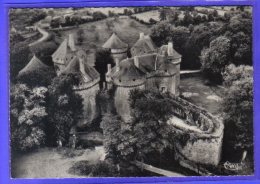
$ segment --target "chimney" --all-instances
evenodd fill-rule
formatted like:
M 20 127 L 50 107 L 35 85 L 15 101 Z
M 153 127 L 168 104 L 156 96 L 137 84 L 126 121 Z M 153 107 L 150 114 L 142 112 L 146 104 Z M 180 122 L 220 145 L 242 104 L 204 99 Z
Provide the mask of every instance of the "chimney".
M 75 45 L 74 42 L 74 38 L 73 34 L 70 34 L 69 37 L 69 43 L 68 44 L 70 48 L 72 51 L 76 51 Z
M 119 59 L 117 58 L 115 58 L 116 64 L 116 71 L 117 73 L 120 69 L 119 63 Z
M 168 42 L 168 56 L 172 56 L 173 54 L 173 43 L 172 42 Z
M 144 33 L 142 31 L 140 34 L 140 39 L 143 38 L 144 38 Z
M 136 56 L 134 56 L 134 64 L 138 69 L 139 67 L 139 58 Z
M 84 61 L 82 58 L 79 58 L 79 62 L 80 72 L 83 74 L 85 74 L 85 70 Z
M 107 73 L 110 73 L 111 69 L 111 64 L 108 64 L 107 67 Z

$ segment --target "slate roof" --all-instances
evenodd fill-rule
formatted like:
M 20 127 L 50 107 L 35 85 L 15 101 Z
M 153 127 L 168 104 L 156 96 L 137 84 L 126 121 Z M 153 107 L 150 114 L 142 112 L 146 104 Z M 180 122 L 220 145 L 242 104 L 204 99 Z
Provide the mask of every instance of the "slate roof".
M 84 61 L 85 74 L 82 74 L 80 71 L 79 61 L 78 57 L 74 56 L 74 57 L 70 62 L 63 72 L 61 72 L 65 74 L 72 73 L 79 73 L 81 77 L 80 80 L 84 82 L 87 82 L 98 78 L 100 75 L 96 70 L 95 68 L 89 65 L 85 62 Z
M 70 47 L 68 45 L 68 41 L 66 38 L 59 47 L 52 55 L 53 58 L 64 59 L 65 59 L 67 53 L 70 53 L 75 52 L 79 49 L 76 48 L 76 51 L 72 51 Z
M 164 54 L 161 52 L 165 51 L 166 56 L 170 59 L 177 59 L 182 57 L 182 55 L 181 55 L 172 48 L 171 47 L 169 54 L 168 51 L 168 45 L 164 45 L 160 47 L 159 50 L 158 54 L 160 55 Z
M 137 56 L 139 60 L 139 67 L 142 71 L 146 73 L 149 72 L 154 71 L 155 69 L 155 63 L 157 55 L 155 54 L 149 54 L 147 55 Z
M 30 61 L 19 73 L 19 75 L 26 73 L 26 72 L 38 69 L 40 69 L 44 68 L 49 69 L 49 67 L 43 63 L 34 55 L 32 59 Z
M 146 74 L 141 70 L 134 65 L 134 58 L 129 58 L 121 61 L 119 65 L 120 69 L 119 71 L 116 71 L 116 66 L 112 68 L 110 73 L 107 75 L 113 78 L 116 78 L 122 80 L 130 80 L 143 78 Z
M 134 44 L 132 48 L 136 48 L 136 49 L 140 48 L 145 49 L 149 52 L 153 52 L 157 51 L 158 48 L 157 47 L 150 37 L 149 35 L 145 35 L 147 36 L 143 36 L 142 38 L 138 38 L 140 39 Z
M 128 45 L 121 40 L 114 32 L 112 35 L 102 47 L 108 49 L 120 49 L 128 47 Z

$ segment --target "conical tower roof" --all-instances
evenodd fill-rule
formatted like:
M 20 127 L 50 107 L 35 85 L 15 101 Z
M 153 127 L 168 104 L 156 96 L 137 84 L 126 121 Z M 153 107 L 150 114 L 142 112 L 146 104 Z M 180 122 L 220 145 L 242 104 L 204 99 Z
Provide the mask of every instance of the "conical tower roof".
M 152 52 L 157 51 L 158 48 L 157 47 L 150 37 L 151 36 L 148 35 L 141 37 L 133 46 L 132 48 L 140 48 L 144 49 L 145 48 L 148 52 Z
M 19 73 L 19 75 L 26 73 L 26 72 L 42 68 L 49 68 L 48 66 L 43 63 L 34 55 L 32 59 L 30 61 Z
M 122 80 L 130 80 L 143 78 L 146 74 L 144 72 L 134 65 L 134 58 L 129 58 L 122 60 L 119 65 L 120 68 L 119 71 L 116 71 L 116 66 L 112 68 L 112 69 L 109 75 L 108 76 Z
M 128 47 L 128 45 L 121 40 L 114 32 L 112 35 L 102 47 L 108 49 L 120 49 Z

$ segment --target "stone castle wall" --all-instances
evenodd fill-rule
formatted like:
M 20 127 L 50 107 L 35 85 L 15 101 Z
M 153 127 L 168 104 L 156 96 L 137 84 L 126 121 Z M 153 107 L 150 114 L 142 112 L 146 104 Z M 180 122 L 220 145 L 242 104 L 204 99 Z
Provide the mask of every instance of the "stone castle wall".
M 130 118 L 130 108 L 128 99 L 129 97 L 130 90 L 135 89 L 145 89 L 145 84 L 142 84 L 142 85 L 134 87 L 126 87 L 116 86 L 115 95 L 115 106 L 118 113 L 123 119 L 124 121 L 128 121 Z
M 85 124 L 90 122 L 99 116 L 99 112 L 96 102 L 96 96 L 99 90 L 99 84 L 98 82 L 94 84 L 89 88 L 84 89 L 80 90 L 75 90 L 76 93 L 82 96 L 83 100 L 83 119 L 78 123 L 82 124 Z
M 219 164 L 221 157 L 222 146 L 223 132 L 221 132 L 221 134 L 215 137 L 207 138 L 203 137 L 203 135 L 196 140 L 195 141 L 189 140 L 188 139 L 187 145 L 183 147 L 179 144 L 176 145 L 176 146 L 178 150 L 184 157 L 193 162 L 196 163 L 200 164 L 213 165 L 217 166 Z
M 181 105 L 186 108 L 186 109 L 190 114 L 195 112 L 200 115 L 196 118 L 191 116 L 195 122 L 200 123 L 196 126 L 200 128 L 200 129 L 206 129 L 201 132 L 196 132 L 188 131 L 182 128 L 176 126 L 172 127 L 177 131 L 184 132 L 190 136 L 185 145 L 182 145 L 179 141 L 175 144 L 178 152 L 186 159 L 193 162 L 198 164 L 215 165 L 215 166 L 219 164 L 221 158 L 222 146 L 224 130 L 224 124 L 211 114 L 205 110 L 198 107 L 180 98 L 176 97 L 175 100 L 177 102 Z
M 166 87 L 167 88 L 167 92 L 172 92 L 170 93 L 175 94 L 175 81 L 174 77 L 176 76 L 165 76 L 163 77 L 155 76 L 153 77 L 147 78 L 146 86 L 146 90 L 147 89 L 155 88 L 161 90 L 162 87 Z

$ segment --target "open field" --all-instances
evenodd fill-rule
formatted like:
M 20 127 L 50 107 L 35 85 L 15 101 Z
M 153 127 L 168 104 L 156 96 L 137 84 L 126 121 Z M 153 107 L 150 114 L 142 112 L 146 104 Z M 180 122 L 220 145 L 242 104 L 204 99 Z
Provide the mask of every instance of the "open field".
M 160 21 L 159 16 L 160 16 L 160 12 L 158 10 L 155 10 L 146 12 L 135 14 L 133 16 L 138 18 L 139 20 L 143 20 L 145 22 L 149 22 L 150 18 L 151 18 L 157 21 Z
M 68 39 L 69 34 L 74 34 L 75 39 L 76 41 L 77 34 L 76 34 L 79 28 L 84 30 L 84 39 L 83 44 L 78 46 L 80 47 L 87 52 L 88 63 L 92 66 L 94 65 L 95 57 L 95 51 L 97 48 L 101 48 L 103 44 L 107 41 L 114 31 L 125 43 L 127 43 L 130 49 L 139 38 L 139 36 L 140 32 L 144 32 L 146 34 L 150 34 L 150 27 L 152 26 L 144 25 L 134 20 L 130 19 L 119 19 L 115 20 L 111 18 L 110 18 L 99 21 L 87 23 L 80 25 L 78 29 L 66 30 L 68 31 L 61 31 L 61 37 L 56 37 L 57 42 L 61 43 L 66 37 Z M 107 20 L 112 21 L 113 25 L 110 29 L 107 27 L 106 22 Z
M 222 111 L 223 113 L 222 106 L 222 97 L 224 89 L 219 87 L 212 87 L 205 85 L 202 77 L 197 75 L 192 75 L 192 77 L 183 77 L 181 76 L 180 88 L 180 92 L 181 96 L 182 97 L 186 99 L 190 102 L 196 105 L 205 109 L 214 115 L 219 116 L 221 116 Z

